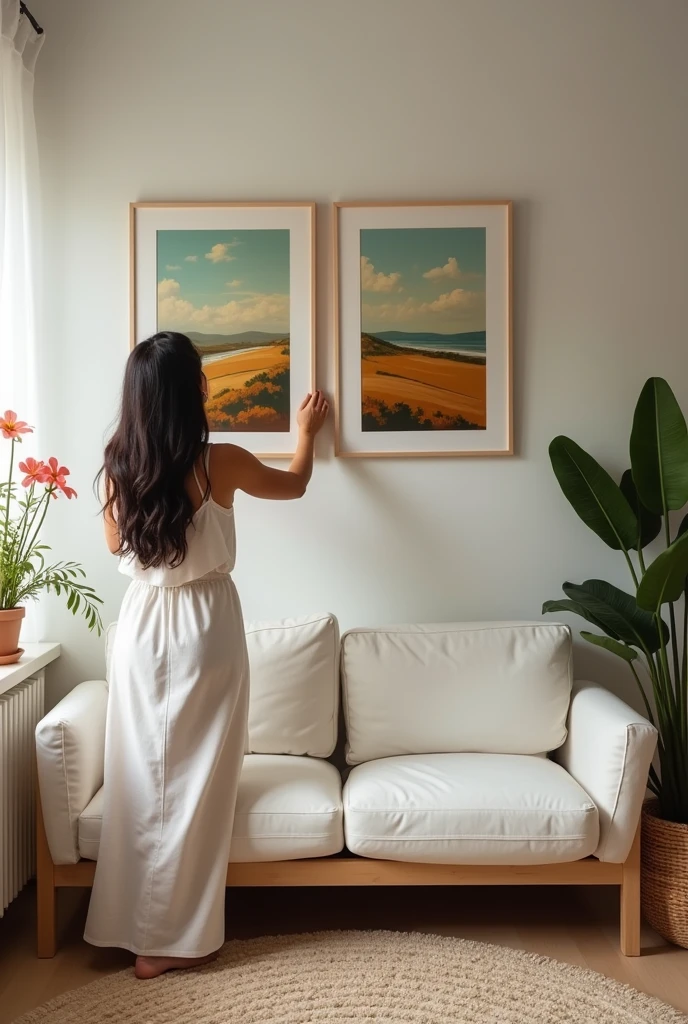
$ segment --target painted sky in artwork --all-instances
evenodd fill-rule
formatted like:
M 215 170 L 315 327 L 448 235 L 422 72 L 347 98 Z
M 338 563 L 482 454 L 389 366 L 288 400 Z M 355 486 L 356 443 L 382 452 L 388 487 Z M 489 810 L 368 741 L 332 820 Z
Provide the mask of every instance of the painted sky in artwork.
M 233 231 L 219 230 L 164 230 L 157 233 L 158 329 L 228 335 L 254 330 L 289 333 L 289 230 L 250 229 Z
M 362 328 L 363 332 L 389 331 L 455 333 L 485 330 L 485 307 L 486 233 L 484 228 L 361 229 L 361 280 Z

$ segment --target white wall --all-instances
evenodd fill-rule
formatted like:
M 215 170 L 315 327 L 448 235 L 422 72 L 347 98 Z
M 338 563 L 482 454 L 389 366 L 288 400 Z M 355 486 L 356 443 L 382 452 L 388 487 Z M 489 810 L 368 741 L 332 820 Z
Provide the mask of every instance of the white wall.
M 561 580 L 603 576 L 627 586 L 621 562 L 578 522 L 557 489 L 547 458 L 547 443 L 557 432 L 569 433 L 618 473 L 627 465 L 627 440 L 633 405 L 647 375 L 665 375 L 688 409 L 685 302 L 688 261 L 687 8 L 683 0 L 326 0 L 117 0 L 33 0 L 31 6 L 48 31 L 37 74 L 37 105 L 46 201 L 48 301 L 55 394 L 48 412 L 55 453 L 72 468 L 79 504 L 57 503 L 50 538 L 60 555 L 81 560 L 106 604 L 106 619 L 114 619 L 125 585 L 103 543 L 90 486 L 115 409 L 128 345 L 128 202 L 137 199 L 316 199 L 319 204 L 318 356 L 320 385 L 333 385 L 330 202 L 337 199 L 512 198 L 515 202 L 515 363 L 516 457 L 497 460 L 334 461 L 331 432 L 322 439 L 313 485 L 304 501 L 286 506 L 240 499 L 237 582 L 250 619 L 332 609 L 346 626 L 375 622 L 538 616 L 542 600 L 559 594 Z M 50 597 L 48 635 L 64 642 L 64 657 L 51 676 L 52 701 L 82 678 L 102 672 L 102 644 Z M 579 651 L 579 669 L 625 685 L 612 659 L 587 648 Z

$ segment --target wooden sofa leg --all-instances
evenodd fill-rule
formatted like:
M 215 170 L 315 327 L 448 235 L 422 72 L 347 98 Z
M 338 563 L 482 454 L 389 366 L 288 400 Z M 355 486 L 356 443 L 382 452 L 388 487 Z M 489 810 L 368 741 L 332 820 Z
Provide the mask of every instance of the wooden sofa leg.
M 641 829 L 639 824 L 629 855 L 622 868 L 622 881 L 620 895 L 620 943 L 622 953 L 626 956 L 640 956 L 641 901 L 640 896 L 640 843 Z
M 44 826 L 40 797 L 37 792 L 36 805 L 36 830 L 37 880 L 36 884 L 37 894 L 37 957 L 42 958 L 51 958 L 55 956 L 57 945 L 56 918 L 56 892 L 53 862 L 48 844 Z

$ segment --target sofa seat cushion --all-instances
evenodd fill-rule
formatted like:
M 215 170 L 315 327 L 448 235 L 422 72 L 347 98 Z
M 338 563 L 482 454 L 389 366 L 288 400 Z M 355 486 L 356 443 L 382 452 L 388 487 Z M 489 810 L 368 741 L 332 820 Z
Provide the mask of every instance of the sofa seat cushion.
M 341 777 L 333 765 L 323 760 L 285 755 L 252 755 L 245 756 L 238 794 L 230 859 L 235 862 L 263 862 L 328 856 L 340 852 L 343 848 Z M 103 810 L 103 791 L 102 787 L 82 813 L 79 820 L 79 849 L 82 857 L 97 861 Z
M 544 756 L 469 753 L 395 756 L 366 763 L 353 769 L 344 788 L 345 843 L 352 853 L 370 858 L 422 863 L 516 865 L 574 861 L 592 854 L 598 842 L 598 811 L 585 792 L 565 770 Z

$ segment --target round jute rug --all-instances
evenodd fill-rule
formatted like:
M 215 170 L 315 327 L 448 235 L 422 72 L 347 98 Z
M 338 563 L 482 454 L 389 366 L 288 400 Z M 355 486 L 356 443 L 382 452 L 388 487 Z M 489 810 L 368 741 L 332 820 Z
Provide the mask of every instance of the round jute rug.
M 21 1017 L 15 1024 L 49 1021 L 53 1024 L 233 1024 L 452 1024 L 684 1024 L 688 1019 L 666 1004 L 597 974 L 534 954 L 465 940 L 415 933 L 349 931 L 303 934 L 227 942 L 216 962 L 198 970 L 172 972 L 152 981 L 137 981 L 129 969 L 68 993 Z

